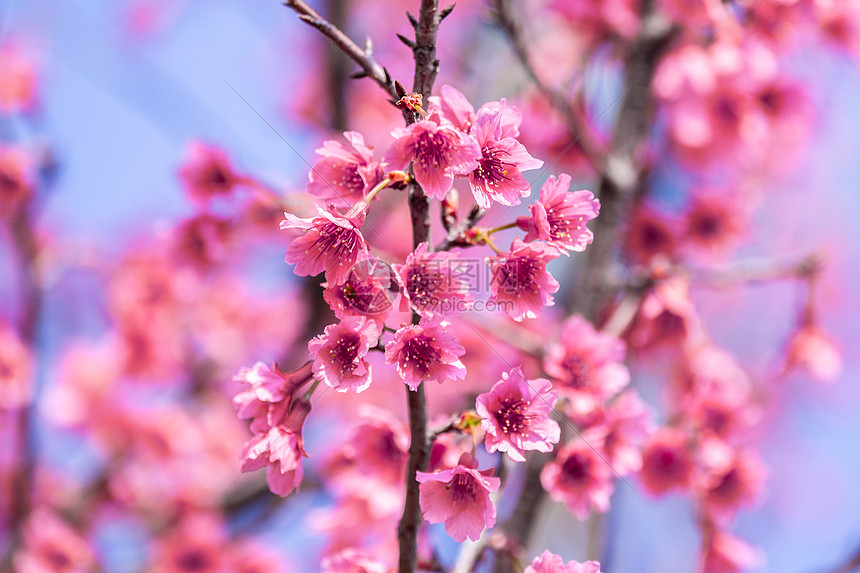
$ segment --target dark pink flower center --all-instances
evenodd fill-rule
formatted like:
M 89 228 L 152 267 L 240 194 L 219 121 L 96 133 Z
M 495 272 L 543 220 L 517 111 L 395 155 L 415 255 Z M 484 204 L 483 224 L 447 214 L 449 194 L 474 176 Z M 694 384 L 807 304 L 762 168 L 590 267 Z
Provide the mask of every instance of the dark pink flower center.
M 448 167 L 450 162 L 449 156 L 452 146 L 450 139 L 441 134 L 428 131 L 424 131 L 416 137 L 414 145 L 415 160 L 427 169 L 431 168 L 436 169 Z
M 499 187 L 499 183 L 505 181 L 509 181 L 513 179 L 509 174 L 509 170 L 516 168 L 511 164 L 502 160 L 510 156 L 509 152 L 502 149 L 491 147 L 482 147 L 482 156 L 478 162 L 478 168 L 473 172 L 476 178 L 482 181 L 489 187 Z
M 502 430 L 505 434 L 509 434 L 521 432 L 528 424 L 530 420 L 534 418 L 534 415 L 528 413 L 528 408 L 531 402 L 520 399 L 511 398 L 501 401 L 498 409 L 495 414 L 496 419 Z
M 590 474 L 591 459 L 585 454 L 581 452 L 575 452 L 568 456 L 562 464 L 561 469 L 561 482 L 570 486 L 581 487 L 588 481 Z
M 316 258 L 324 256 L 330 259 L 339 259 L 342 261 L 350 261 L 354 255 L 360 244 L 359 235 L 355 229 L 349 229 L 328 221 L 327 221 L 317 227 L 318 237 L 314 243 L 314 247 L 317 251 Z
M 434 295 L 440 293 L 445 281 L 444 277 L 441 273 L 428 271 L 426 264 L 417 264 L 410 267 L 407 272 L 406 287 L 407 292 L 412 303 L 419 308 L 427 306 L 436 302 Z
M 0 380 L 7 380 L 12 378 L 15 372 L 13 367 L 9 363 L 5 361 L 0 356 Z
M 232 182 L 230 175 L 223 167 L 217 163 L 211 163 L 203 172 L 200 178 L 199 184 L 212 192 L 226 192 L 230 190 Z
M 208 570 L 213 564 L 209 554 L 202 549 L 192 549 L 179 555 L 176 560 L 176 564 L 179 570 L 191 572 L 204 571 Z
M 331 183 L 340 187 L 349 194 L 363 195 L 365 188 L 365 183 L 359 172 L 359 167 L 356 163 L 341 162 L 333 169 L 336 175 L 336 179 Z
M 498 269 L 498 275 L 499 291 L 504 290 L 506 293 L 520 296 L 528 291 L 534 293 L 539 291 L 539 286 L 537 280 L 537 275 L 543 271 L 543 266 L 540 260 L 530 257 L 522 256 L 507 259 Z
M 348 333 L 340 336 L 337 341 L 331 348 L 329 352 L 332 363 L 340 367 L 341 373 L 353 371 L 359 362 L 358 352 L 360 343 L 360 335 L 353 333 Z
M 680 316 L 667 310 L 663 310 L 655 319 L 655 329 L 659 338 L 674 339 L 682 338 L 686 331 L 686 327 L 684 319 Z
M 47 562 L 51 564 L 57 571 L 61 571 L 65 570 L 73 565 L 73 561 L 66 551 L 58 547 L 50 546 L 44 550 L 43 556 Z
M 453 505 L 457 505 L 461 503 L 467 503 L 472 504 L 477 496 L 480 486 L 472 475 L 467 473 L 458 473 L 445 488 L 451 491 Z
M 595 385 L 592 366 L 583 356 L 576 354 L 567 354 L 563 360 L 562 365 L 565 369 L 567 373 L 567 377 L 564 381 L 565 385 L 571 389 L 587 391 L 594 389 Z
M 724 233 L 725 227 L 723 218 L 717 213 L 701 213 L 692 220 L 691 231 L 701 239 L 717 239 Z
M 742 490 L 742 486 L 739 474 L 735 468 L 733 468 L 723 476 L 719 484 L 712 490 L 711 495 L 723 501 L 731 501 L 737 498 Z
M 360 313 L 367 314 L 381 310 L 380 305 L 380 296 L 387 301 L 383 294 L 376 291 L 375 285 L 369 282 L 364 282 L 357 279 L 351 275 L 344 284 L 337 287 L 337 292 L 345 308 L 354 310 Z
M 441 354 L 437 348 L 434 339 L 423 334 L 420 334 L 411 338 L 405 342 L 401 351 L 399 361 L 402 368 L 410 367 L 418 370 L 422 375 L 426 375 L 430 371 L 430 366 L 441 361 Z
M 15 194 L 21 189 L 21 180 L 6 173 L 6 172 L 0 171 L 0 193 L 5 194 Z

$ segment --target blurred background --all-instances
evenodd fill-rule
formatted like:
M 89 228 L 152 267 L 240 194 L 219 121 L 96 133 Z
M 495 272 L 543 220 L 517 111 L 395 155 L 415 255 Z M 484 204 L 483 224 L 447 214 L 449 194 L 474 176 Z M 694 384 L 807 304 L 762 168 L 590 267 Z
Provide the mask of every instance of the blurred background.
M 234 540 L 247 533 L 290 572 L 315 571 L 327 538 L 307 521 L 326 521 L 332 496 L 317 486 L 327 440 L 345 428 L 346 413 L 361 400 L 330 392 L 322 396 L 305 430 L 310 459 L 302 492 L 275 503 L 258 490 L 261 476 L 240 476 L 238 457 L 247 432 L 231 411 L 232 376 L 242 366 L 288 358 L 298 367 L 315 312 L 282 256 L 288 241 L 276 229 L 278 209 L 257 197 L 283 196 L 306 215 L 310 202 L 301 195 L 321 140 L 342 129 L 361 130 L 380 153 L 387 147 L 386 134 L 403 120 L 369 80 L 348 80 L 337 118 L 325 86 L 334 72 L 356 69 L 333 55 L 318 34 L 275 0 L 7 0 L 0 5 L 0 48 L 21 59 L 34 76 L 34 99 L 29 109 L 0 116 L 0 138 L 33 156 L 39 184 L 33 225 L 44 248 L 38 258 L 43 290 L 34 343 L 34 409 L 28 431 L 36 462 L 31 489 L 40 503 L 63 507 L 68 523 L 84 523 L 103 572 L 150 572 L 153 555 L 164 555 L 181 536 L 166 517 L 178 503 L 204 507 L 202 521 L 187 531 L 218 529 L 207 540 L 229 539 L 236 554 L 251 550 Z M 854 286 L 860 277 L 859 197 L 860 70 L 850 50 L 814 42 L 780 54 L 780 68 L 803 86 L 810 108 L 809 132 L 798 152 L 758 181 L 761 192 L 743 244 L 713 268 L 730 268 L 736 261 L 760 267 L 822 253 L 827 266 L 816 285 L 816 317 L 842 351 L 842 372 L 826 384 L 801 375 L 778 376 L 788 338 L 806 301 L 804 287 L 791 280 L 692 289 L 692 296 L 714 342 L 731 351 L 759 386 L 763 416 L 751 439 L 768 468 L 765 492 L 756 506 L 742 511 L 733 531 L 765 556 L 752 571 L 810 572 L 834 570 L 860 547 L 860 391 L 854 382 L 860 367 L 853 349 L 860 338 L 860 299 Z M 163 258 L 181 223 L 200 213 L 179 175 L 195 140 L 225 151 L 235 171 L 253 178 L 237 202 L 215 206 L 218 216 L 252 215 L 261 204 L 260 229 L 242 231 L 242 251 L 223 254 L 231 270 L 204 278 L 179 276 Z M 631 479 L 632 489 L 619 482 L 612 500 L 607 572 L 693 572 L 700 543 L 688 499 L 678 493 L 653 500 Z M 460 3 L 439 32 L 440 85 L 453 84 L 476 105 L 505 96 L 518 104 L 529 83 L 478 0 Z M 144 372 L 132 387 L 115 384 L 117 324 L 126 324 L 141 280 L 163 273 L 186 328 L 198 329 L 190 359 L 200 370 L 184 375 Z M 411 54 L 393 35 L 410 33 L 404 2 L 385 1 L 346 6 L 346 29 L 357 41 L 371 35 L 377 59 L 410 84 Z M 597 48 L 583 83 L 593 117 L 605 110 L 593 130 L 608 137 L 622 80 L 612 48 Z M 9 224 L 0 249 L 0 313 L 10 324 L 21 320 L 26 297 Z M 533 545 L 580 559 L 585 531 L 556 503 Z M 653 175 L 655 201 L 670 211 L 693 178 L 669 159 Z M 667 371 L 664 361 L 632 357 L 634 384 L 647 401 L 657 403 Z M 4 496 L 15 472 L 16 416 L 3 417 Z M 98 480 L 112 480 L 114 466 L 123 476 L 107 488 L 114 501 L 87 497 Z M 75 377 L 117 388 L 93 399 Z M 155 302 L 144 322 L 177 312 Z M 594 177 L 574 173 L 574 188 L 593 188 Z M 551 70 L 563 50 L 548 50 L 541 66 Z M 181 491 L 175 477 L 202 472 Z M 128 442 L 132 427 L 154 443 Z M 380 226 L 396 237 L 398 222 Z M 576 272 L 559 266 L 560 281 Z M 565 160 L 543 176 L 564 170 Z

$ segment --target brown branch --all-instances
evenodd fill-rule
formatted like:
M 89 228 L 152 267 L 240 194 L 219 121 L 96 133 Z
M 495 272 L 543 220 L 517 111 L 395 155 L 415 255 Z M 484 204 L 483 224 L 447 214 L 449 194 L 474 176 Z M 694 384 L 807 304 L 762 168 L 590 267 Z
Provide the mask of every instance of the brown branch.
M 487 212 L 476 205 L 475 204 L 470 211 L 466 219 L 451 229 L 444 240 L 437 245 L 434 250 L 439 251 L 446 251 L 453 247 L 460 246 L 473 246 L 474 244 L 469 242 L 466 238 L 466 233 L 476 225 Z
M 387 94 L 395 100 L 399 99 L 392 79 L 386 69 L 375 61 L 370 55 L 351 40 L 344 32 L 321 16 L 303 0 L 285 0 L 284 5 L 299 13 L 299 18 L 322 33 L 333 41 L 345 54 L 359 65 L 362 69 L 357 77 L 364 76 L 368 77 L 378 84 Z
M 33 204 L 22 206 L 20 215 L 11 220 L 11 234 L 21 271 L 21 292 L 24 297 L 18 330 L 22 340 L 35 355 L 35 344 L 42 299 L 41 285 L 37 267 L 37 260 L 39 253 L 39 245 L 33 225 Z M 7 559 L 11 558 L 22 538 L 24 526 L 31 509 L 35 467 L 35 444 L 32 438 L 33 417 L 36 410 L 34 396 L 29 403 L 25 405 L 17 412 L 16 429 L 18 463 L 10 483 L 11 488 L 9 526 L 8 530 L 12 538 Z
M 410 445 L 406 478 L 406 494 L 403 511 L 397 530 L 399 550 L 398 573 L 414 573 L 417 562 L 417 539 L 421 518 L 419 499 L 419 485 L 416 479 L 416 472 L 426 469 L 429 452 L 426 399 L 422 382 L 415 392 L 406 388 L 410 433 Z M 425 99 L 430 95 L 438 70 L 439 62 L 436 58 L 436 37 L 440 20 L 438 0 L 421 0 L 418 19 L 415 27 L 415 44 L 412 48 L 415 66 L 413 91 L 421 94 Z M 430 202 L 422 188 L 413 180 L 408 189 L 408 199 L 413 231 L 413 244 L 416 248 L 421 243 L 430 241 Z M 403 112 L 409 124 L 419 119 L 415 113 Z M 412 324 L 419 322 L 419 316 L 413 312 Z
M 545 82 L 537 73 L 532 63 L 522 28 L 513 12 L 511 0 L 493 0 L 496 21 L 505 33 L 517 58 L 530 79 L 565 122 L 571 134 L 577 138 L 577 144 L 593 166 L 599 170 L 603 164 L 603 157 L 597 146 L 591 139 L 585 123 L 577 112 L 575 107 L 565 96 L 561 91 L 555 89 Z

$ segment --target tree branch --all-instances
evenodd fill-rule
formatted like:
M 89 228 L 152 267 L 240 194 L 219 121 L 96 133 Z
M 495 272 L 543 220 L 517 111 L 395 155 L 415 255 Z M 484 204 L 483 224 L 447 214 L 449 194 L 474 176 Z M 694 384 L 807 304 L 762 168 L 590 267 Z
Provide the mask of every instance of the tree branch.
M 532 63 L 522 29 L 514 14 L 510 0 L 493 0 L 496 21 L 505 33 L 517 58 L 531 80 L 565 122 L 570 133 L 577 138 L 577 144 L 585 155 L 596 169 L 601 170 L 603 163 L 603 158 L 597 146 L 589 137 L 587 127 L 579 115 L 563 93 L 553 88 L 538 75 Z
M 339 28 L 326 20 L 303 0 L 285 0 L 284 5 L 298 13 L 300 19 L 318 30 L 333 41 L 345 54 L 359 65 L 362 69 L 358 77 L 366 76 L 375 81 L 391 97 L 395 100 L 399 99 L 392 79 L 386 69 L 375 61 L 368 53 L 356 44 Z

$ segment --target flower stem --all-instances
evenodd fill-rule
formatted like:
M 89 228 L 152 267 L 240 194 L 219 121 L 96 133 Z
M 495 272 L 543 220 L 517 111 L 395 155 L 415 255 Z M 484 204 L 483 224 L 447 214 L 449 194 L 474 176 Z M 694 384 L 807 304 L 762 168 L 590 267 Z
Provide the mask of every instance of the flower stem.
M 512 228 L 518 227 L 518 223 L 516 221 L 508 224 L 493 228 L 487 230 L 484 232 L 488 235 L 492 234 L 496 232 Z

